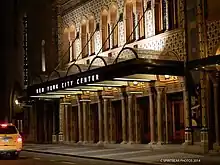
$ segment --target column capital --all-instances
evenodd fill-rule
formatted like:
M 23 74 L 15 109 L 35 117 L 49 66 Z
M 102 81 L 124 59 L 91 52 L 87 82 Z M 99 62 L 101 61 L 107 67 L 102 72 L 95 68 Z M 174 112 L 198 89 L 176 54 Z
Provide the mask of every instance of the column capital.
M 158 94 L 159 92 L 161 95 L 161 93 L 165 92 L 165 86 L 157 86 L 155 87 Z
M 219 87 L 219 85 L 216 81 L 214 84 L 213 82 L 213 87 L 215 88 Z
M 152 87 L 150 87 L 149 86 L 148 91 L 149 96 L 151 96 L 155 93 L 152 91 Z

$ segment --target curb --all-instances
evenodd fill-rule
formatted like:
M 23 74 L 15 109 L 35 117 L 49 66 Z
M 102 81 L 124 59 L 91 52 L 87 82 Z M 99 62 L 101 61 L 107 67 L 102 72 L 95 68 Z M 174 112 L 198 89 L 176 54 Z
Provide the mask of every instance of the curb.
M 165 163 L 161 163 L 149 162 L 148 163 L 146 162 L 147 163 L 141 162 L 132 161 L 124 160 L 119 160 L 107 158 L 105 158 L 91 157 L 87 156 L 73 155 L 61 153 L 57 153 L 46 151 L 39 151 L 28 149 L 23 149 L 22 151 L 37 153 L 45 154 L 54 155 L 65 156 L 69 157 L 73 157 L 85 159 L 89 159 L 98 160 L 105 161 L 118 162 L 130 164 L 146 165 L 161 165 Z

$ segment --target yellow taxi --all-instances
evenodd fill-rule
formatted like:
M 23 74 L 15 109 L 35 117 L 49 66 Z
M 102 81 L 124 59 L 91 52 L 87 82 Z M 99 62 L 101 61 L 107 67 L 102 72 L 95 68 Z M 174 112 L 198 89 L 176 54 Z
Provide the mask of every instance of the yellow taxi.
M 16 159 L 18 158 L 20 153 L 22 149 L 23 144 L 21 135 L 20 135 L 18 130 L 17 130 L 16 126 L 10 123 L 6 123 L 8 124 L 0 124 L 0 155 L 3 156 L 9 156 Z

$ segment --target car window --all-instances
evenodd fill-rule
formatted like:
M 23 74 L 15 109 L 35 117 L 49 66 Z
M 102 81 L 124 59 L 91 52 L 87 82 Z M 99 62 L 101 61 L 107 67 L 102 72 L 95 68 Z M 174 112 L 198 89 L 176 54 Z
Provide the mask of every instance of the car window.
M 17 134 L 17 130 L 16 130 L 15 126 L 8 126 L 6 127 L 0 127 L 0 134 Z

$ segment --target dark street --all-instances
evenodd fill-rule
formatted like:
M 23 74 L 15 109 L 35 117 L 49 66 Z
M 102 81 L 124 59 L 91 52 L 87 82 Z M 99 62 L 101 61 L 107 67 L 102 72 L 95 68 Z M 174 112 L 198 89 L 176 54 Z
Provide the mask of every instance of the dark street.
M 78 158 L 61 156 L 45 154 L 32 153 L 26 152 L 22 152 L 19 159 L 17 160 L 1 159 L 0 161 L 0 165 L 55 165 L 63 165 L 67 164 L 78 165 L 109 165 L 113 164 L 120 165 L 126 165 L 126 163 L 119 163 L 108 161 L 103 161 L 87 159 Z M 130 164 L 128 165 L 136 165 L 134 164 L 128 163 Z
M 21 154 L 20 158 L 17 160 L 1 159 L 0 161 L 0 165 L 63 165 L 67 164 L 78 165 L 113 165 L 111 164 L 120 165 L 137 165 L 140 163 L 136 164 L 130 163 L 125 163 L 108 161 L 96 160 L 79 158 L 63 156 L 53 155 L 47 154 L 43 154 L 28 152 L 23 151 Z M 162 163 L 158 160 L 158 163 L 145 163 L 149 165 L 161 164 L 166 164 L 164 163 Z M 208 163 L 207 162 L 203 162 L 202 159 L 200 163 L 192 163 L 195 164 L 199 164 L 204 165 Z M 208 164 L 213 165 L 217 165 L 218 163 L 219 162 L 213 163 L 209 163 Z M 179 163 L 166 163 L 167 164 L 181 164 Z M 186 165 L 191 163 L 182 163 L 180 163 Z

